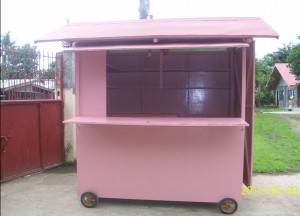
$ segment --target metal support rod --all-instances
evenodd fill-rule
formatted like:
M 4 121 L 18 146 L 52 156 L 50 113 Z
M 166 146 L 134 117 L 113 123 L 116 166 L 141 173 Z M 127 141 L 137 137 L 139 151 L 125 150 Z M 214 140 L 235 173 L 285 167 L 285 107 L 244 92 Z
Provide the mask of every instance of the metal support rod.
M 163 86 L 163 50 L 160 50 L 160 87 L 162 90 Z
M 245 112 L 246 96 L 246 62 L 247 64 L 246 59 L 246 49 L 244 46 L 242 49 L 242 78 L 241 95 L 241 118 L 244 119 L 245 119 Z

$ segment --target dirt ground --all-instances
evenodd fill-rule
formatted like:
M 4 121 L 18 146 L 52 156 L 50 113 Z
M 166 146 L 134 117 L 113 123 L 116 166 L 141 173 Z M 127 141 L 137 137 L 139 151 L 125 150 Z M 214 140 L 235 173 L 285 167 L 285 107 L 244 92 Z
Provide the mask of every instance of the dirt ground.
M 128 200 L 100 199 L 100 203 L 96 208 L 90 209 L 83 207 L 80 202 L 77 192 L 76 175 L 76 171 L 74 167 L 60 167 L 41 173 L 18 179 L 1 184 L 1 216 L 90 216 L 94 215 L 103 216 L 196 216 L 224 215 L 219 210 L 217 204 L 193 203 L 171 202 L 137 201 Z M 284 216 L 300 216 L 300 173 L 293 173 L 282 175 L 254 175 L 253 185 L 257 188 L 248 194 L 243 195 L 243 203 L 240 203 L 237 212 L 233 215 L 260 216 L 273 215 Z M 281 193 L 277 193 L 275 188 L 280 189 Z

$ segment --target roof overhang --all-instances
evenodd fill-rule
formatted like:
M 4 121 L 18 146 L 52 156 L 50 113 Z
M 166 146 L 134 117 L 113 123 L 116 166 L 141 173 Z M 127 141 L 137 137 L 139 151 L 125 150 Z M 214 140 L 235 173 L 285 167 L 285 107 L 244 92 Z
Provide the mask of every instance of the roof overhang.
M 295 77 L 295 82 L 291 84 L 288 80 L 288 78 L 284 76 L 278 67 L 276 63 L 275 66 L 273 68 L 272 72 L 266 85 L 271 90 L 275 90 L 280 80 L 281 77 L 286 84 L 290 88 L 300 84 L 300 80 L 299 82 Z
M 64 41 L 69 42 L 93 42 L 126 41 L 133 41 L 150 39 L 151 40 L 172 39 L 247 39 L 257 37 L 264 37 L 277 38 L 280 36 L 269 25 L 259 18 L 248 17 L 250 18 L 202 18 L 180 19 L 157 19 L 145 20 L 123 21 L 88 23 L 75 23 L 69 24 L 55 31 L 41 37 L 34 41 L 37 42 Z
M 269 90 L 275 90 L 277 85 L 279 81 L 281 76 L 277 68 L 275 67 L 273 67 L 273 69 L 268 81 L 267 84 L 266 84 Z

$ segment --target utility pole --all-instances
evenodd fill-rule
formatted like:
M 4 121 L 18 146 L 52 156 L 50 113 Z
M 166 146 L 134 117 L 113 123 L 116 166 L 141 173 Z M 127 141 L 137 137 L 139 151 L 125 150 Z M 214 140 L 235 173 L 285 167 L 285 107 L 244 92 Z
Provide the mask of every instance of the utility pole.
M 150 5 L 150 0 L 140 0 L 139 11 L 140 15 L 140 19 L 147 19 L 149 15 Z

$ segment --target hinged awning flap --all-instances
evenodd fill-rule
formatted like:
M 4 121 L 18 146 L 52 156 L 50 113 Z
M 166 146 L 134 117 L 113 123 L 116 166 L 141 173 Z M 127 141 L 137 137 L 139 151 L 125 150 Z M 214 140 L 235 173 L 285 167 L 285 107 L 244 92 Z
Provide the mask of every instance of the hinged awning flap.
M 108 50 L 138 50 L 159 49 L 172 49 L 199 48 L 223 48 L 244 47 L 249 47 L 249 43 L 211 43 L 209 44 L 140 44 L 120 45 L 110 45 L 96 46 L 78 47 L 74 47 L 66 48 L 65 51 L 89 51 Z

